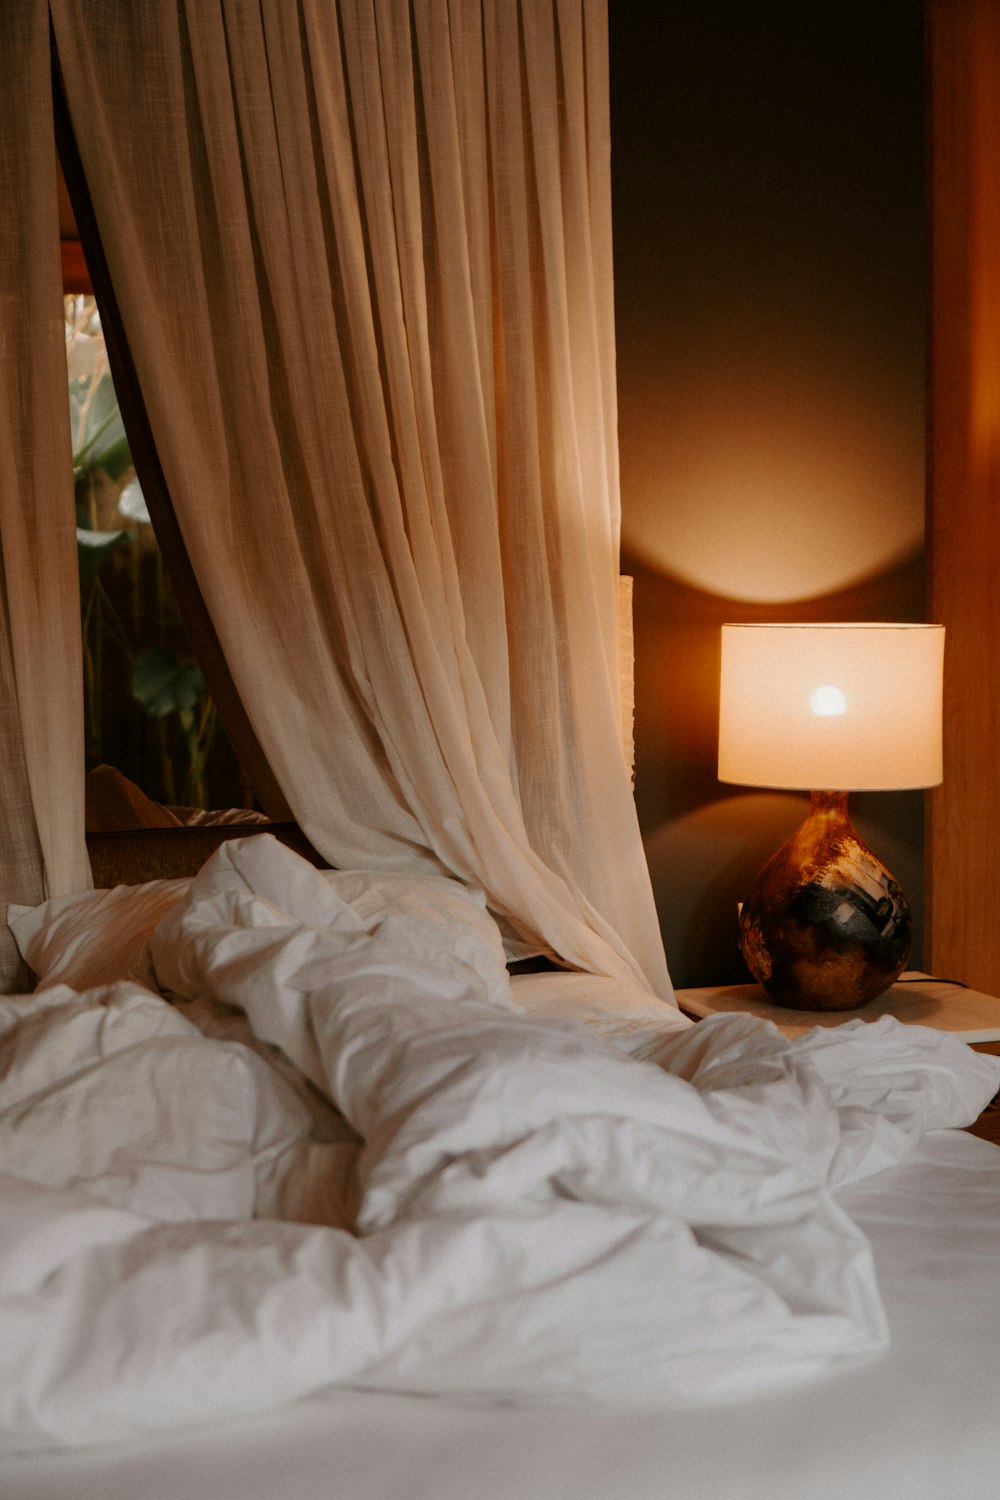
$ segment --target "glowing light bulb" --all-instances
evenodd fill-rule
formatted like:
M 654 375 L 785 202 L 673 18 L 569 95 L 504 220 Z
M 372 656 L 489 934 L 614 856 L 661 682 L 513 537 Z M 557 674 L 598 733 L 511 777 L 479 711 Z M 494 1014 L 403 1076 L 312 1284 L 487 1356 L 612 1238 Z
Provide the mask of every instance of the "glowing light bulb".
M 847 698 L 842 689 L 834 685 L 827 684 L 816 688 L 810 697 L 810 707 L 813 714 L 817 716 L 830 717 L 844 714 L 847 707 Z

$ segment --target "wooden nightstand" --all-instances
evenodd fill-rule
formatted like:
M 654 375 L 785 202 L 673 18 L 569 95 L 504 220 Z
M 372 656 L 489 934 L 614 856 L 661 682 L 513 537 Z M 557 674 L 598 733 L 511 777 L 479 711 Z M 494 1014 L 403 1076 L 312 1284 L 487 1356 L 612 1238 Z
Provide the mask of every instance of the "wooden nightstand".
M 885 994 L 861 1009 L 835 1012 L 808 1012 L 791 1010 L 772 1004 L 758 984 L 679 989 L 675 994 L 682 1012 L 696 1019 L 730 1011 L 749 1013 L 771 1021 L 788 1037 L 800 1036 L 817 1026 L 835 1026 L 856 1018 L 871 1023 L 887 1013 L 906 1023 L 917 1024 L 952 1033 L 980 1051 L 1000 1055 L 1000 999 L 914 971 L 905 975 Z M 1000 1145 L 1000 1096 L 996 1097 L 969 1130 L 974 1134 Z

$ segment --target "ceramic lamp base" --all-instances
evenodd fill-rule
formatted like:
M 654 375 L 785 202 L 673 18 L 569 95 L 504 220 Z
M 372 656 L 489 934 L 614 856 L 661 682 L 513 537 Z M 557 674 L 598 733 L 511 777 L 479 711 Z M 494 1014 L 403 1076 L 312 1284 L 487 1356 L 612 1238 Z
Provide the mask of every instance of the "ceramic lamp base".
M 813 792 L 810 815 L 761 870 L 749 900 L 742 907 L 739 924 L 740 949 L 752 974 L 775 1003 L 792 1009 L 832 1011 L 858 1008 L 888 989 L 907 965 L 912 941 L 912 919 L 902 890 L 882 863 L 862 841 L 846 813 L 846 792 Z

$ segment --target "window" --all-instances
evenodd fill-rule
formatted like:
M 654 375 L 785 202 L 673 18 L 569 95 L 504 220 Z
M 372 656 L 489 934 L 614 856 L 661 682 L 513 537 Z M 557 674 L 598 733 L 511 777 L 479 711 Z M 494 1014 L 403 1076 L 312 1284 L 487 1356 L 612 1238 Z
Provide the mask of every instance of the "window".
M 250 804 L 240 771 L 186 637 L 134 468 L 110 372 L 98 310 L 94 297 L 81 293 L 64 297 L 66 341 L 81 598 L 87 770 L 110 764 L 155 801 L 172 808 L 242 807 Z

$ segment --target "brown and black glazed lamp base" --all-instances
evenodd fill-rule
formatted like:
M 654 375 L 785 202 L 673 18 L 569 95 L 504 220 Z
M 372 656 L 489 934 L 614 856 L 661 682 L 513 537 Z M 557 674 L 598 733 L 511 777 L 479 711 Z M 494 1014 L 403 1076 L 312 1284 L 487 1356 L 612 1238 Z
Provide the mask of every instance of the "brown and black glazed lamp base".
M 832 1011 L 858 1008 L 888 990 L 907 964 L 913 939 L 910 912 L 899 884 L 860 838 L 847 813 L 845 792 L 813 792 L 809 817 L 761 870 L 749 899 L 742 906 L 739 922 L 740 949 L 752 974 L 775 1003 L 792 1009 Z

